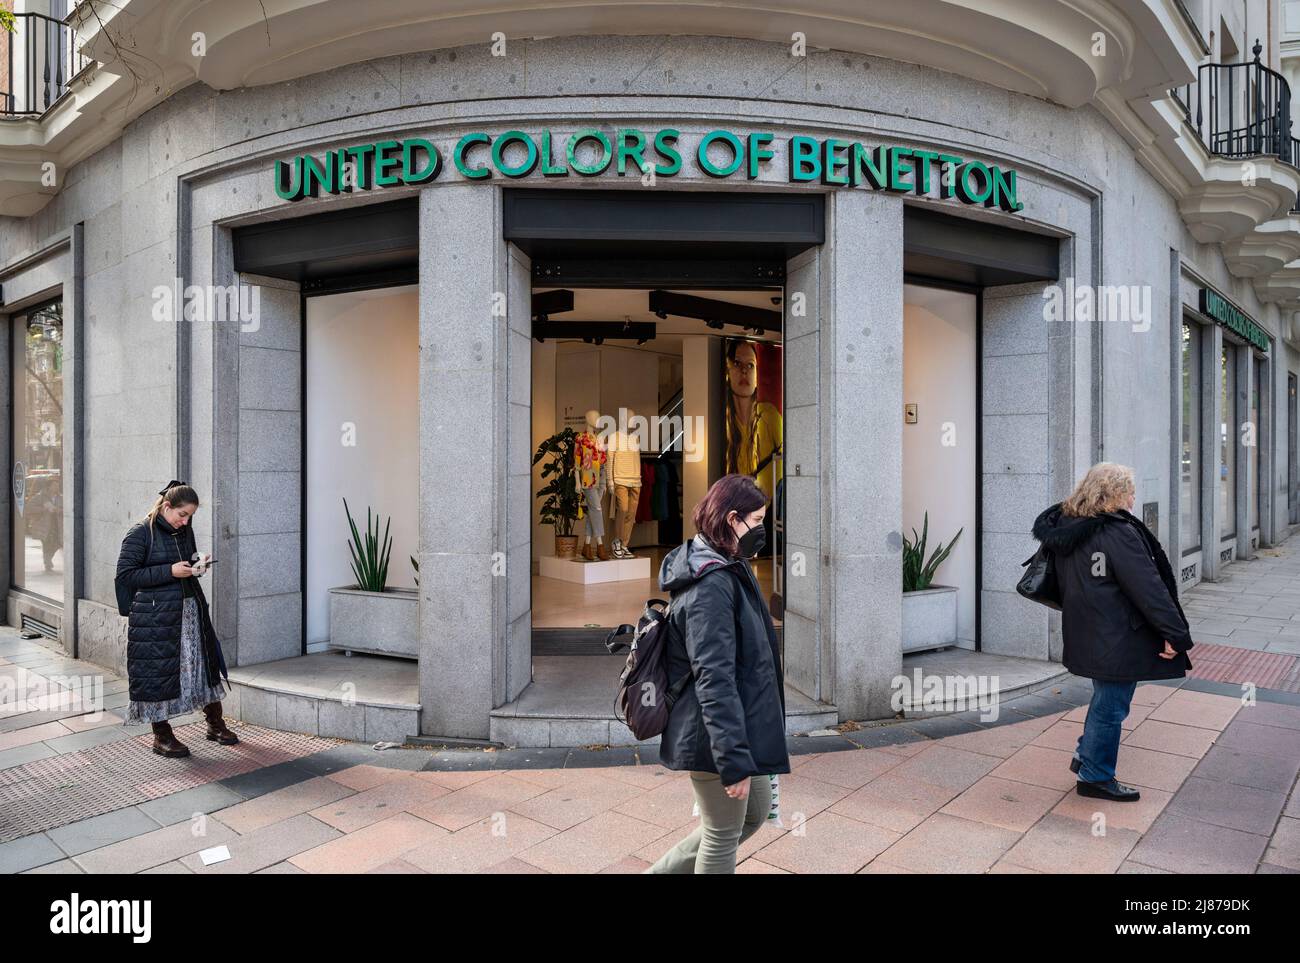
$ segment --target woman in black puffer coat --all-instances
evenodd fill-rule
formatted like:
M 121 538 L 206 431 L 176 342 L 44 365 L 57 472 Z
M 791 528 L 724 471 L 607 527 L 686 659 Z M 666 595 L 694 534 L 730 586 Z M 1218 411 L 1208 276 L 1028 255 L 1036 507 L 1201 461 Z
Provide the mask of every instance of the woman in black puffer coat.
M 1182 678 L 1191 665 L 1187 652 L 1194 644 L 1178 596 L 1173 570 L 1155 535 L 1131 512 L 1137 494 L 1132 469 L 1112 462 L 1093 466 L 1068 499 L 1041 512 L 1031 532 L 1053 556 L 1062 605 L 1063 664 L 1073 674 L 1093 680 L 1094 692 L 1071 767 L 1078 776 L 1076 790 L 1079 795 L 1116 801 L 1137 801 L 1140 791 L 1116 782 L 1115 771 L 1122 729 L 1138 681 Z
M 767 498 L 749 475 L 729 474 L 715 482 L 693 512 L 698 534 L 665 555 L 659 575 L 661 588 L 671 592 L 671 632 L 666 651 L 669 686 L 691 676 L 693 682 L 672 705 L 660 747 L 660 763 L 670 770 L 688 770 L 702 823 L 646 871 L 650 873 L 734 873 L 738 845 L 762 826 L 771 809 L 771 776 L 791 772 L 785 738 L 783 675 L 775 628 L 750 562 L 762 549 Z
M 153 752 L 169 757 L 189 756 L 189 750 L 176 739 L 167 720 L 202 707 L 207 721 L 207 739 L 229 746 L 239 740 L 226 726 L 221 715 L 221 678 L 227 674 L 224 658 L 209 616 L 207 602 L 197 579 L 207 568 L 194 565 L 197 555 L 191 521 L 199 506 L 198 494 L 186 483 L 173 480 L 164 488 L 144 520 L 132 526 L 123 540 L 115 577 L 119 613 L 129 617 L 127 656 L 129 691 L 128 724 L 151 722 L 154 736 Z

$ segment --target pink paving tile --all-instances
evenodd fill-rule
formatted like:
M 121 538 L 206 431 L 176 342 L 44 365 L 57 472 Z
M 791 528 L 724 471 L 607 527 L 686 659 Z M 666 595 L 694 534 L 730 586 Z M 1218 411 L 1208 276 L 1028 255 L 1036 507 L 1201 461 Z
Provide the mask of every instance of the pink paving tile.
M 627 856 L 617 862 L 606 867 L 599 872 L 602 874 L 642 874 L 651 864 L 634 856 Z
M 1129 713 L 1121 724 L 1122 729 L 1131 730 L 1148 717 L 1156 706 L 1150 705 L 1143 705 L 1135 702 L 1131 704 Z M 1088 707 L 1084 705 L 1075 708 L 1065 715 L 1065 721 L 1083 723 L 1087 715 Z
M 443 789 L 444 794 L 423 804 L 406 806 L 407 810 L 448 830 L 457 831 L 488 817 L 504 812 L 517 804 L 546 792 L 545 787 L 498 772 L 492 778 L 478 781 L 461 789 L 449 792 Z M 429 785 L 430 790 L 443 788 Z
M 28 745 L 48 739 L 69 735 L 73 731 L 66 727 L 59 721 L 53 721 L 43 724 L 31 726 L 5 733 L 0 733 L 0 751 Z
M 1092 825 L 1104 825 L 1110 828 L 1125 829 L 1145 833 L 1172 797 L 1174 793 L 1148 788 L 1141 788 L 1141 798 L 1136 802 L 1122 803 L 1083 797 L 1072 791 L 1067 793 L 1052 810 L 1056 815 L 1082 820 Z
M 800 833 L 789 832 L 757 852 L 756 858 L 765 863 L 793 873 L 855 873 L 901 838 L 899 834 L 831 812 L 823 812 L 809 819 Z
M 305 871 L 313 873 L 364 873 L 433 840 L 447 831 L 406 812 L 397 812 L 389 817 L 294 856 L 287 861 Z
M 737 865 L 736 874 L 741 875 L 778 874 L 789 874 L 787 871 L 771 865 L 756 858 L 749 858 Z
M 616 812 L 610 811 L 598 815 L 570 829 L 554 835 L 514 857 L 550 873 L 595 873 L 634 853 L 664 834 L 661 827 Z
M 445 835 L 405 853 L 403 859 L 418 869 L 430 873 L 476 873 L 514 857 L 520 852 L 554 835 L 557 831 L 550 827 L 519 815 L 503 812 Z
M 611 808 L 617 812 L 660 827 L 660 833 L 693 823 L 694 794 L 689 778 L 685 780 L 674 780 L 655 789 L 641 792 Z
M 1109 825 L 1103 835 L 1094 834 L 1092 823 L 1050 813 L 1029 830 L 1006 854 L 1007 861 L 1046 873 L 1114 873 L 1140 838 L 1139 833 Z
M 780 810 L 787 825 L 794 819 L 806 820 L 830 807 L 837 801 L 849 795 L 851 789 L 802 775 L 802 770 L 798 773 L 784 774 L 779 777 L 779 802 Z
M 318 777 L 300 782 L 212 813 L 212 816 L 242 835 L 256 831 L 266 826 L 321 807 L 353 794 L 352 790 L 327 777 Z
M 890 774 L 903 779 L 914 779 L 951 790 L 954 794 L 965 790 L 1002 763 L 1000 758 L 949 747 L 941 743 L 932 746 L 893 769 Z
M 1156 706 L 1160 704 L 1176 691 L 1173 687 L 1153 684 L 1143 684 L 1136 688 L 1132 701 L 1134 705 Z M 1196 646 L 1196 652 L 1200 652 L 1201 646 Z
M 481 871 L 486 874 L 521 875 L 527 875 L 545 874 L 546 871 L 517 859 L 511 858 Z
M 1122 738 L 1122 744 L 1198 759 L 1205 755 L 1216 739 L 1218 731 L 1148 719 Z
M 859 875 L 921 875 L 911 870 L 886 863 L 878 858 L 859 871 Z
M 980 780 L 941 809 L 942 813 L 1018 832 L 1024 832 L 1061 800 L 1062 792 L 1058 790 L 990 776 Z
M 950 801 L 957 793 L 953 790 L 888 773 L 849 795 L 835 802 L 831 809 L 834 813 L 901 834 L 910 830 Z
M 797 769 L 798 776 L 817 780 L 850 789 L 856 789 L 904 762 L 900 756 L 875 749 L 861 749 L 819 754 L 816 759 Z
M 437 802 L 439 798 L 451 794 L 446 788 L 408 776 L 385 782 L 365 791 L 343 796 L 309 811 L 316 818 L 342 831 L 351 833 L 371 824 L 388 818 L 398 811 L 415 812 Z
M 220 875 L 252 873 L 286 860 L 291 856 L 311 849 L 340 836 L 337 831 L 306 814 L 300 814 L 264 826 L 246 835 L 241 835 L 226 842 L 231 858 L 205 866 L 197 852 L 181 857 L 181 862 L 196 875 Z
M 379 785 L 411 776 L 410 771 L 366 764 L 360 764 L 331 773 L 326 777 L 346 788 L 359 792 L 371 789 Z
M 1042 874 L 1036 870 L 1017 865 L 1002 858 L 989 869 L 989 874 Z
M 1020 750 L 991 772 L 995 777 L 1061 790 L 1072 788 L 1078 779 L 1068 768 L 1073 754 L 1067 751 L 1038 746 L 1030 745 Z
M 1004 725 L 977 732 L 964 733 L 944 738 L 943 745 L 953 748 L 989 755 L 1004 759 L 1009 757 L 1025 745 L 1030 743 L 1037 735 L 1035 731 L 1021 728 L 1015 725 Z
M 911 757 L 922 751 L 934 743 L 932 740 L 909 742 L 879 747 L 881 751 L 905 757 Z
M 1121 782 L 1141 788 L 1149 788 L 1173 793 L 1178 789 L 1196 766 L 1198 759 L 1129 745 L 1121 743 L 1116 769 L 1117 777 Z
M 1021 837 L 1014 831 L 941 813 L 937 813 L 924 821 L 879 856 L 881 862 L 923 873 L 984 873 Z
M 687 773 L 669 770 L 660 765 L 616 766 L 601 770 L 563 770 L 567 772 L 599 772 L 610 778 L 633 785 L 646 790 L 657 788 L 669 780 L 685 780 L 689 778 Z
M 1038 735 L 1030 744 L 1062 750 L 1073 753 L 1084 728 L 1081 723 L 1063 719 Z
M 370 874 L 425 874 L 425 871 L 414 866 L 402 859 L 398 858 L 366 871 Z
M 451 790 L 459 790 L 476 783 L 502 774 L 501 770 L 471 770 L 467 771 L 421 771 L 410 774 L 415 778 L 428 781 Z
M 1233 698 L 1199 693 L 1179 691 L 1150 712 L 1148 718 L 1152 720 L 1220 731 L 1225 728 L 1241 708 L 1241 700 Z
M 558 830 L 567 829 L 601 812 L 618 807 L 648 793 L 644 788 L 597 775 L 592 775 L 580 780 L 574 780 L 553 789 L 542 788 L 541 794 L 513 804 L 510 810 Z

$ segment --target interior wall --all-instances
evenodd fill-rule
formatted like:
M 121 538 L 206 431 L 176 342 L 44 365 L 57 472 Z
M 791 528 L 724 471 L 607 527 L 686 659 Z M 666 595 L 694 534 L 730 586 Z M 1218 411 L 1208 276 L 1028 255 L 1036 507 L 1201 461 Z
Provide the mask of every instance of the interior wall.
M 962 533 L 950 555 L 938 568 L 933 583 L 958 587 L 958 639 L 961 646 L 973 649 L 976 635 L 977 480 L 976 434 L 977 304 L 973 294 L 933 288 L 904 285 L 903 401 L 917 406 L 917 423 L 903 425 L 903 527 L 910 538 L 913 529 L 920 533 L 927 511 L 929 518 L 927 558 L 941 542 L 947 544 L 960 529 Z
M 307 644 L 324 644 L 329 638 L 328 589 L 355 583 L 347 543 L 350 536 L 342 501 L 345 497 L 359 531 L 365 523 L 367 507 L 391 520 L 392 543 L 388 587 L 415 587 L 415 575 L 409 559 L 419 551 L 418 287 L 410 286 L 314 297 L 307 299 L 306 409 L 307 413 Z M 472 426 L 467 424 L 466 446 L 473 446 Z

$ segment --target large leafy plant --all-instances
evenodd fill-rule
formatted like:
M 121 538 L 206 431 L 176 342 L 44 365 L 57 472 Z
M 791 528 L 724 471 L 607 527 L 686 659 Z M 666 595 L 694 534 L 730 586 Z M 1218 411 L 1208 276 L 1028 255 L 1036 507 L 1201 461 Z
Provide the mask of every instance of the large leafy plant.
M 917 591 L 929 588 L 937 569 L 948 556 L 957 542 L 964 529 L 960 529 L 945 548 L 941 540 L 927 561 L 925 554 L 928 536 L 928 512 L 925 512 L 922 531 L 919 537 L 913 527 L 911 541 L 904 535 L 903 542 L 903 593 Z
M 556 536 L 572 536 L 579 514 L 580 496 L 576 485 L 575 450 L 577 436 L 573 429 L 567 427 L 541 443 L 534 454 L 533 466 L 546 459 L 540 475 L 546 483 L 535 495 L 543 500 L 540 510 L 541 523 L 554 526 Z
M 352 560 L 351 565 L 358 589 L 382 593 L 385 589 L 392 542 L 389 532 L 391 516 L 385 524 L 382 540 L 379 535 L 379 516 L 375 512 L 372 523 L 372 512 L 368 507 L 365 537 L 361 536 L 344 497 L 343 501 L 352 538 L 348 544 Z

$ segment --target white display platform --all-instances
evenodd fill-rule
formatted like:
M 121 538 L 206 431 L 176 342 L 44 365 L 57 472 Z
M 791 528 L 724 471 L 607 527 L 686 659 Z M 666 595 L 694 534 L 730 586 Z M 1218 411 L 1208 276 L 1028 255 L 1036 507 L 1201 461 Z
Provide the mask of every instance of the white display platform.
M 542 556 L 539 561 L 539 574 L 544 577 L 554 578 L 581 584 L 587 584 L 631 580 L 648 580 L 651 576 L 651 561 L 649 557 L 639 557 L 631 559 L 611 559 L 607 561 L 592 561 L 561 559 L 551 556 Z

